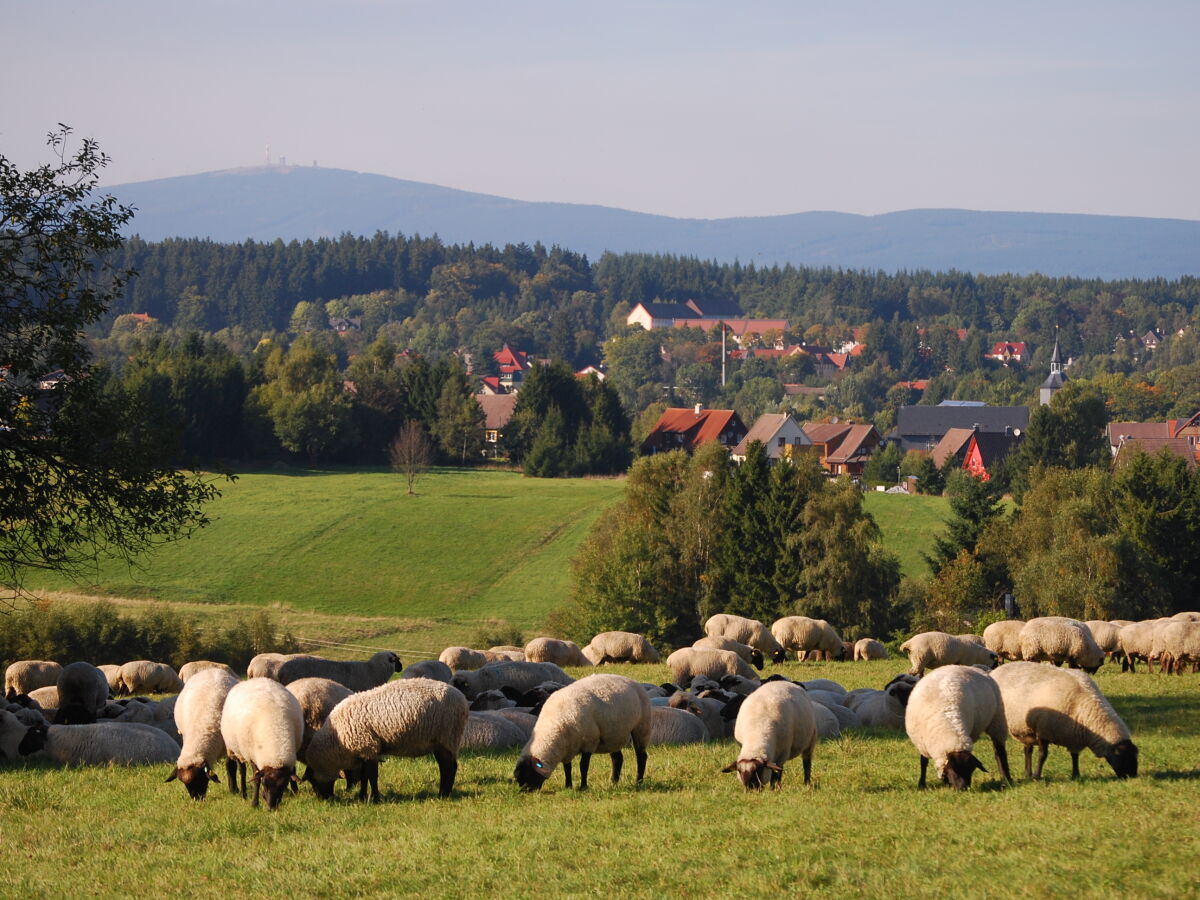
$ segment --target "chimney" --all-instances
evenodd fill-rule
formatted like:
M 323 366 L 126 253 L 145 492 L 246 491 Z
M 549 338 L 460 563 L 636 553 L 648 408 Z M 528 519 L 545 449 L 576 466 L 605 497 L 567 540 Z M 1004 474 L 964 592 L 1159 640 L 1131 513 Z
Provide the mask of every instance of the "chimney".
M 698 416 L 702 413 L 703 406 L 701 403 L 696 403 L 694 409 L 694 414 Z

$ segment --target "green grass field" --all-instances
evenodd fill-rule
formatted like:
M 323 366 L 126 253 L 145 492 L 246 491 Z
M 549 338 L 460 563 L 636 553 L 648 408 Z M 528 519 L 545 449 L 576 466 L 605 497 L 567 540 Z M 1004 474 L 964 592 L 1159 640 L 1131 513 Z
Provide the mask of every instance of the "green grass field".
M 1097 679 L 1129 724 L 1141 749 L 1141 777 L 1118 782 L 1101 759 L 1081 757 L 1082 779 L 1072 783 L 1066 751 L 1053 748 L 1042 784 L 1020 779 L 1021 751 L 1009 742 L 1017 785 L 1001 789 L 988 746 L 978 753 L 990 774 L 978 773 L 971 791 L 959 795 L 943 787 L 917 792 L 917 755 L 902 733 L 862 732 L 819 745 L 814 762 L 814 789 L 803 788 L 798 761 L 788 765 L 780 793 L 747 794 L 720 768 L 737 756 L 733 741 L 677 748 L 651 748 L 646 781 L 635 789 L 631 752 L 620 785 L 608 785 L 608 760 L 596 758 L 588 793 L 565 791 L 559 770 L 539 795 L 519 795 L 510 777 L 517 751 L 463 754 L 454 797 L 444 802 L 436 798 L 436 767 L 431 759 L 386 761 L 380 769 L 384 804 L 364 807 L 341 795 L 324 805 L 305 787 L 272 815 L 214 787 L 205 801 L 193 803 L 179 784 L 163 784 L 167 766 L 61 770 L 43 765 L 0 764 L 0 819 L 4 824 L 4 896 L 209 896 L 668 896 L 1083 897 L 1186 897 L 1200 892 L 1200 831 L 1195 826 L 1200 794 L 1200 676 L 1122 675 L 1110 666 Z M 849 686 L 879 686 L 905 665 L 895 660 L 870 663 L 787 664 L 781 671 L 795 677 L 832 677 Z M 649 682 L 667 677 L 663 666 L 611 667 Z
M 932 551 L 934 538 L 944 532 L 944 523 L 950 514 L 948 498 L 938 496 L 897 494 L 869 491 L 864 494 L 864 508 L 873 516 L 880 527 L 887 547 L 899 556 L 902 574 L 909 577 L 928 578 L 930 573 L 922 555 Z

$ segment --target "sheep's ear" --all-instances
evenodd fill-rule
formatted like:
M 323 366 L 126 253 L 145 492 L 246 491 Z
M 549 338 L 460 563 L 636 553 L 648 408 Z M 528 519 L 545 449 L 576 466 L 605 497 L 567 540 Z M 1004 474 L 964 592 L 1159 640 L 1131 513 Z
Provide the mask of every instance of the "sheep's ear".
M 764 764 L 766 768 L 772 771 L 777 772 L 781 772 L 783 771 L 782 767 L 769 761 Z
M 977 757 L 972 754 L 970 757 L 972 764 L 981 771 L 987 772 L 987 770 Z
M 170 775 L 165 779 L 164 783 L 169 783 L 177 779 L 178 775 L 178 769 L 172 771 Z
M 221 783 L 216 771 L 210 768 L 208 772 L 208 776 L 211 781 L 215 783 Z
M 737 760 L 724 767 L 721 771 L 723 773 L 728 773 L 736 771 L 737 765 Z

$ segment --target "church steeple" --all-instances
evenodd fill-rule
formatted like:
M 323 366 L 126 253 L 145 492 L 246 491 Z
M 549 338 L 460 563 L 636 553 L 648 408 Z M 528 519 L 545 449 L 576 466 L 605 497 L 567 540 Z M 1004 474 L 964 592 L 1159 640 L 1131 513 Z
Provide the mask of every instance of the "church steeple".
M 1067 380 L 1067 376 L 1063 372 L 1064 367 L 1061 358 L 1057 329 L 1056 327 L 1056 337 L 1050 363 L 1050 373 L 1048 378 L 1044 381 L 1039 390 L 1040 404 L 1044 406 L 1049 405 L 1053 394 L 1062 387 Z

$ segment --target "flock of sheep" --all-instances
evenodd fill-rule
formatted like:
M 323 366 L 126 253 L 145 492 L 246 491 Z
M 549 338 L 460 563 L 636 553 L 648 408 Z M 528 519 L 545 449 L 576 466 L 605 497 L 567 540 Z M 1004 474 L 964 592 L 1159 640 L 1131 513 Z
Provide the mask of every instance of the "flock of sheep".
M 262 654 L 251 661 L 244 681 L 223 664 L 199 661 L 175 670 L 143 659 L 120 666 L 24 661 L 8 666 L 0 715 L 0 760 L 43 755 L 60 764 L 173 763 L 168 781 L 180 780 L 193 800 L 205 797 L 223 759 L 229 790 L 247 797 L 250 784 L 271 810 L 307 781 L 319 798 L 330 798 L 340 778 L 363 799 L 379 800 L 379 762 L 384 756 L 435 757 L 441 797 L 452 792 L 462 749 L 519 748 L 513 778 L 522 790 L 538 790 L 561 764 L 568 788 L 573 786 L 573 761 L 578 757 L 580 789 L 586 788 L 592 753 L 609 754 L 614 784 L 622 772 L 625 748 L 632 744 L 639 782 L 645 774 L 648 745 L 733 738 L 741 748 L 728 767 L 747 789 L 780 785 L 785 763 L 800 756 L 807 785 L 817 742 L 858 726 L 906 731 L 919 755 L 921 788 L 931 759 L 939 778 L 957 789 L 969 787 L 973 770 L 984 768 L 972 751 L 983 734 L 991 739 L 1000 775 L 1011 782 L 1006 749 L 1009 735 L 1025 746 L 1025 777 L 1040 778 L 1050 744 L 1067 748 L 1077 777 L 1079 754 L 1085 749 L 1106 760 L 1119 777 L 1136 776 L 1138 753 L 1128 729 L 1089 676 L 1110 656 L 1132 671 L 1138 659 L 1172 672 L 1200 669 L 1200 613 L 1182 613 L 1170 619 L 1136 623 L 1082 622 L 1058 617 L 993 623 L 982 636 L 924 632 L 901 644 L 912 666 L 881 689 L 848 689 L 827 678 L 798 683 L 778 675 L 759 677 L 768 659 L 886 659 L 885 646 L 869 638 L 850 645 L 825 621 L 790 615 L 767 627 L 757 621 L 723 613 L 706 621 L 704 638 L 667 656 L 670 684 L 641 683 L 621 675 L 595 674 L 575 680 L 563 668 L 660 661 L 660 655 L 645 637 L 621 631 L 598 634 L 586 647 L 549 638 L 483 651 L 458 646 L 404 669 L 395 653 L 381 652 L 362 662 L 335 661 L 307 655 Z M 175 694 L 156 702 L 144 694 Z

